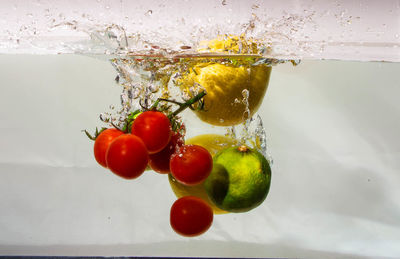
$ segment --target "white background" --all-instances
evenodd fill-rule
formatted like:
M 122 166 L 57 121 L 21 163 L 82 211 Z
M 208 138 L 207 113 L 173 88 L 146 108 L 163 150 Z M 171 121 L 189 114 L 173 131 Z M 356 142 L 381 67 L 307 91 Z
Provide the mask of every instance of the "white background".
M 169 226 L 169 208 L 175 199 L 166 177 L 149 171 L 134 181 L 123 180 L 97 165 L 92 156 L 92 144 L 80 130 L 99 126 L 98 113 L 108 110 L 109 104 L 118 104 L 120 88 L 114 81 L 116 73 L 108 62 L 82 56 L 68 55 L 50 56 L 2 55 L 0 62 L 0 254 L 39 255 L 122 255 L 183 256 L 346 258 L 360 256 L 400 258 L 400 121 L 400 80 L 398 63 L 368 63 L 325 61 L 305 61 L 296 68 L 288 64 L 274 67 L 268 91 L 260 110 L 268 136 L 269 150 L 274 159 L 271 190 L 267 200 L 258 208 L 248 213 L 240 214 L 217 215 L 210 230 L 198 238 L 183 238 L 174 233 Z

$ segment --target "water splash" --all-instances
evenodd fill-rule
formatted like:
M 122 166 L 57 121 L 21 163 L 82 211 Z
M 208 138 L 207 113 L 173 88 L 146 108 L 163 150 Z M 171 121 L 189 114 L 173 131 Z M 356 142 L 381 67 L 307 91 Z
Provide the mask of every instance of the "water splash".
M 267 135 L 263 123 L 262 119 L 260 115 L 256 113 L 243 124 L 227 127 L 225 135 L 234 139 L 238 140 L 240 144 L 245 145 L 257 150 L 264 155 L 271 165 L 273 163 L 273 159 L 268 149 L 267 142 Z

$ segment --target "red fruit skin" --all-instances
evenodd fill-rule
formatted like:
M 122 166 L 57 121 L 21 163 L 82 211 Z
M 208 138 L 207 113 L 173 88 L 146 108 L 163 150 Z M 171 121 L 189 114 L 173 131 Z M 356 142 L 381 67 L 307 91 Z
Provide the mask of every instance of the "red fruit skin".
M 116 138 L 110 145 L 106 153 L 107 166 L 112 172 L 121 177 L 127 179 L 134 179 L 140 176 L 145 170 L 147 166 L 148 162 L 148 153 L 145 145 L 142 140 L 138 137 L 134 135 L 130 134 L 125 134 Z
M 212 224 L 213 220 L 213 212 L 210 206 L 200 198 L 192 196 L 185 196 L 175 201 L 171 208 L 170 215 L 170 224 L 174 231 L 179 234 L 184 236 L 189 237 L 197 236 L 202 234 L 208 230 Z
M 170 163 L 171 157 L 180 147 L 184 145 L 184 140 L 181 134 L 174 132 L 171 137 L 171 139 L 167 146 L 164 149 L 157 153 L 149 155 L 149 164 L 152 169 L 156 172 L 160 173 L 161 174 L 166 174 L 170 172 Z
M 109 128 L 100 133 L 100 134 L 96 139 L 94 145 L 94 155 L 97 162 L 102 166 L 106 168 L 107 167 L 106 158 L 106 152 L 110 144 L 113 140 L 119 136 L 124 134 L 123 132 L 114 128 Z
M 170 122 L 167 116 L 161 112 L 155 111 L 147 111 L 140 114 L 133 122 L 132 127 L 131 133 L 141 138 L 145 144 L 150 155 L 159 152 L 166 147 L 170 140 L 172 134 L 172 130 Z
M 176 153 L 172 155 L 170 163 L 170 167 L 171 173 L 177 181 L 183 184 L 188 185 L 196 185 L 201 183 L 208 177 L 212 170 L 213 163 L 211 154 L 204 148 L 200 146 L 196 145 L 183 145 Z

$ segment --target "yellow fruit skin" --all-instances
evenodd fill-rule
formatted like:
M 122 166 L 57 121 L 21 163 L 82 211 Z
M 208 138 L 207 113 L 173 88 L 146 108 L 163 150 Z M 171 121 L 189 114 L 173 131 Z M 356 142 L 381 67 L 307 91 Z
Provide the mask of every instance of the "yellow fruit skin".
M 204 135 L 199 135 L 189 139 L 185 141 L 185 144 L 188 144 L 199 145 L 205 148 L 210 152 L 211 156 L 213 156 L 219 152 L 220 151 L 226 148 L 235 146 L 238 142 L 236 140 L 230 137 L 225 136 L 216 134 L 202 134 Z
M 187 91 L 195 85 L 199 85 L 206 90 L 207 94 L 204 98 L 204 110 L 196 111 L 196 115 L 203 121 L 216 126 L 229 126 L 241 123 L 249 117 L 246 113 L 246 104 L 241 101 L 244 99 L 243 90 L 248 90 L 249 94 L 248 100 L 250 115 L 251 116 L 256 112 L 262 101 L 268 86 L 271 71 L 271 67 L 265 65 L 249 66 L 229 66 L 216 63 L 211 64 L 201 64 L 194 66 L 190 73 L 182 78 L 180 86 L 182 89 Z
M 200 135 L 187 140 L 184 144 L 194 144 L 199 145 L 207 149 L 210 153 L 213 156 L 221 150 L 233 146 L 237 143 L 234 139 L 220 135 L 214 134 L 203 134 L 205 135 Z M 203 183 L 198 185 L 192 186 L 187 186 L 182 184 L 177 181 L 169 173 L 169 181 L 172 189 L 174 193 L 178 198 L 191 195 L 201 198 L 209 204 L 213 210 L 214 214 L 223 214 L 227 212 L 218 208 L 209 198 L 205 190 Z
M 214 214 L 222 214 L 229 213 L 225 211 L 220 209 L 214 205 L 214 204 L 209 198 L 205 190 L 203 183 L 193 186 L 187 186 L 182 184 L 175 180 L 171 174 L 170 173 L 168 177 L 172 189 L 175 195 L 179 198 L 186 196 L 194 196 L 200 198 L 209 204 L 212 209 Z

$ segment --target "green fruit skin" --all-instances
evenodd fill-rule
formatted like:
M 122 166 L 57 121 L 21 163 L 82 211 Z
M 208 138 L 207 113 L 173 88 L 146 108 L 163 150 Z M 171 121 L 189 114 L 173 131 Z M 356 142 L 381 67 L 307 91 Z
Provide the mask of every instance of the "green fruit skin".
M 213 169 L 211 173 L 204 183 L 206 191 L 209 197 L 215 204 L 218 208 L 231 212 L 246 212 L 258 206 L 264 201 L 268 194 L 270 188 L 271 176 L 271 170 L 268 162 L 262 154 L 255 150 L 248 148 L 248 151 L 239 151 L 237 147 L 233 147 L 221 151 L 213 157 Z

